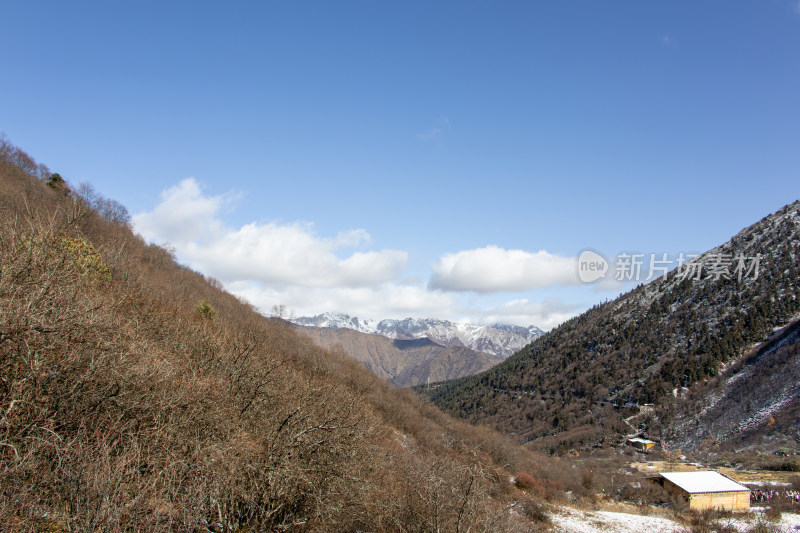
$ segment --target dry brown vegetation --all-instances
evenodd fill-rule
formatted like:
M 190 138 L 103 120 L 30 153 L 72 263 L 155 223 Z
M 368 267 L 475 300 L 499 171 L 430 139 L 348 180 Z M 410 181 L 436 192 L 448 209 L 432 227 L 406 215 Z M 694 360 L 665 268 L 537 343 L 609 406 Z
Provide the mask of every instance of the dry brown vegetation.
M 360 363 L 322 350 L 281 323 L 263 318 L 246 303 L 221 290 L 221 284 L 177 264 L 168 249 L 148 244 L 131 232 L 122 206 L 72 191 L 66 185 L 45 183 L 50 172 L 8 142 L 0 138 L 0 504 L 0 529 L 63 531 L 526 531 L 547 517 L 537 499 L 555 497 L 565 484 L 547 478 L 549 466 L 494 432 L 452 420 L 411 390 L 398 390 L 365 370 Z M 531 471 L 537 495 L 510 484 L 510 472 Z

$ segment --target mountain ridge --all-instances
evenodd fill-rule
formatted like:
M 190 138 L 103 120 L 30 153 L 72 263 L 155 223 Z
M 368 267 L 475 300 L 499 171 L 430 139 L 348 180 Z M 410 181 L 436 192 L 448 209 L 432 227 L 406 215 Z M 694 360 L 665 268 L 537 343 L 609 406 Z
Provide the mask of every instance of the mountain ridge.
M 544 331 L 533 325 L 526 327 L 496 324 L 491 326 L 484 326 L 454 322 L 448 320 L 432 318 L 422 319 L 416 318 L 373 320 L 363 320 L 344 313 L 328 312 L 310 317 L 300 317 L 289 320 L 298 325 L 336 329 L 347 328 L 363 333 L 380 335 L 392 339 L 410 339 L 427 337 L 446 346 L 463 346 L 472 350 L 504 358 L 509 356 L 544 334 Z

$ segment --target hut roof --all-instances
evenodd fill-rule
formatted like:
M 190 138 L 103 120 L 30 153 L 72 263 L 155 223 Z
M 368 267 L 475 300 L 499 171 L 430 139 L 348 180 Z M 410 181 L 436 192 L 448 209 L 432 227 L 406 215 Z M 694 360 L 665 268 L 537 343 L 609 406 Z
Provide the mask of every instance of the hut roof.
M 687 492 L 692 494 L 697 493 L 728 492 L 749 491 L 750 489 L 715 471 L 699 471 L 695 472 L 679 472 L 659 473 L 663 477 Z

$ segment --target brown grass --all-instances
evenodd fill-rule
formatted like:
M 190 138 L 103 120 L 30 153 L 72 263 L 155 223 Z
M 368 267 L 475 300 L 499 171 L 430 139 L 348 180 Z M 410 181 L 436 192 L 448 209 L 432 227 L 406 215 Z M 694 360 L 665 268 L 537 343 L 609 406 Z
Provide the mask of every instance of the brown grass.
M 542 509 L 526 495 L 525 512 L 513 512 L 520 504 L 520 491 L 508 490 L 509 471 L 542 469 L 536 457 L 495 433 L 452 420 L 411 391 L 395 389 L 351 360 L 319 349 L 279 321 L 264 318 L 247 304 L 221 290 L 221 284 L 177 264 L 170 250 L 145 243 L 128 228 L 118 209 L 110 219 L 66 188 L 48 188 L 40 179 L 46 171 L 25 154 L 0 138 L 0 461 L 0 523 L 11 530 L 106 531 L 524 531 L 543 519 Z M 558 483 L 543 476 L 545 495 L 558 490 Z

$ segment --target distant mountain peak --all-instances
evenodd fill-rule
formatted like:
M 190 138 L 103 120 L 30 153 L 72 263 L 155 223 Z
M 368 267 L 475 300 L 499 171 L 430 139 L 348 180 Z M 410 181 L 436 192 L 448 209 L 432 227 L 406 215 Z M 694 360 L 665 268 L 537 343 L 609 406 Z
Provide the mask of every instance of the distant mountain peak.
M 364 320 L 339 312 L 327 312 L 311 317 L 300 317 L 293 320 L 295 324 L 306 326 L 323 327 L 334 329 L 346 328 L 355 330 L 363 333 L 376 334 L 393 339 L 407 340 L 427 338 L 436 343 L 446 346 L 464 346 L 473 350 L 505 358 L 519 350 L 543 334 L 542 330 L 533 325 L 526 327 L 498 324 L 487 326 L 459 323 L 437 318 L 414 318 L 374 320 Z

